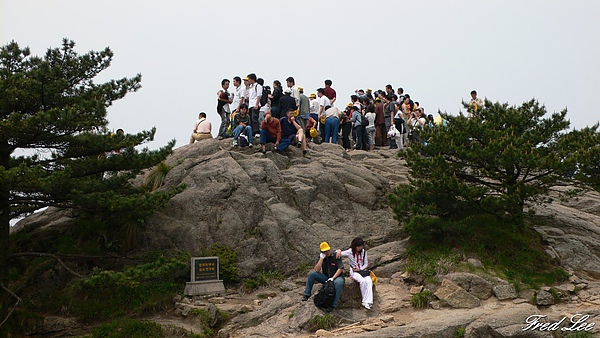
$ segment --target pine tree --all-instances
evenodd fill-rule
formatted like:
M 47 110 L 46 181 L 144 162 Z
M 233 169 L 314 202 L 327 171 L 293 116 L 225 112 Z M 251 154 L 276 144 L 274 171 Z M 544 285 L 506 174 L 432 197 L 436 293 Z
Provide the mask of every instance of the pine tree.
M 94 217 L 120 219 L 142 217 L 165 203 L 175 192 L 152 192 L 144 186 L 134 186 L 130 180 L 143 170 L 162 162 L 172 151 L 174 140 L 158 150 L 137 150 L 136 146 L 153 140 L 155 129 L 134 134 L 113 134 L 108 132 L 107 109 L 115 101 L 140 88 L 141 75 L 100 83 L 94 83 L 95 77 L 110 66 L 113 54 L 109 48 L 80 55 L 74 50 L 75 42 L 64 39 L 60 48 L 49 48 L 43 57 L 31 56 L 29 48 L 22 48 L 14 41 L 0 48 L 0 284 L 6 285 L 9 260 L 9 223 L 11 219 L 29 214 L 43 207 L 51 206 L 71 208 L 94 213 Z
M 599 166 L 589 164 L 595 153 L 596 162 L 599 144 L 598 125 L 581 131 L 569 130 L 569 122 L 566 118 L 566 110 L 548 115 L 546 109 L 534 99 L 517 107 L 487 101 L 475 111 L 470 106 L 464 105 L 472 117 L 443 115 L 447 124 L 425 127 L 421 132 L 421 137 L 428 142 L 414 144 L 404 153 L 410 173 L 410 183 L 398 186 L 389 197 L 395 213 L 410 234 L 427 240 L 427 236 L 448 236 L 449 224 L 455 224 L 474 215 L 487 215 L 495 217 L 500 223 L 519 229 L 523 224 L 526 202 L 547 202 L 550 188 L 559 184 L 573 184 L 572 178 L 582 174 L 582 169 L 588 173 Z

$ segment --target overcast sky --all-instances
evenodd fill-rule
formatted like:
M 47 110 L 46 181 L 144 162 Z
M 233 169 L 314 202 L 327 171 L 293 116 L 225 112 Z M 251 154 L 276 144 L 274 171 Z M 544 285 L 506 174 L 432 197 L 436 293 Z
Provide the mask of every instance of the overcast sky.
M 337 106 L 349 103 L 349 96 L 358 88 L 382 89 L 387 84 L 403 88 L 431 114 L 439 110 L 456 114 L 472 89 L 491 100 L 518 104 L 535 97 L 552 112 L 566 108 L 573 127 L 579 128 L 596 123 L 600 119 L 598 96 L 600 92 L 600 1 L 591 0 L 581 1 L 496 1 L 464 0 L 376 1 L 335 0 L 325 1 L 247 1 L 61 0 L 0 0 L 0 39 L 3 46 L 14 39 L 22 47 L 29 46 L 34 54 L 43 55 L 48 47 L 59 47 L 64 37 L 74 40 L 79 54 L 109 46 L 115 54 L 112 66 L 101 75 L 99 82 L 142 73 L 142 88 L 114 104 L 109 110 L 110 127 L 132 133 L 157 126 L 156 140 L 147 146 L 153 149 L 175 138 L 178 147 L 187 144 L 198 112 L 205 111 L 213 122 L 213 136 L 217 132 L 219 121 L 216 111 L 216 93 L 222 79 L 255 73 L 269 84 L 292 75 L 307 94 L 322 86 L 325 79 L 331 79 L 338 96 Z

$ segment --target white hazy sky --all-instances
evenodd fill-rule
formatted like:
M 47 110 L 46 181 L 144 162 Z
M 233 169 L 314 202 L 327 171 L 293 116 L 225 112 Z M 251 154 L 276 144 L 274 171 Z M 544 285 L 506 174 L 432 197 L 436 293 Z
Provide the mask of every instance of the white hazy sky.
M 471 90 L 476 89 L 482 97 L 515 105 L 536 97 L 551 113 L 566 108 L 573 127 L 579 128 L 596 123 L 600 117 L 597 98 L 600 92 L 600 1 L 590 0 L 481 1 L 477 0 L 363 1 L 349 0 L 301 1 L 111 0 L 0 0 L 0 42 L 4 45 L 13 40 L 32 49 L 33 54 L 43 55 L 48 47 L 59 47 L 63 37 L 74 40 L 79 54 L 109 46 L 115 54 L 112 65 L 98 81 L 142 74 L 142 88 L 114 104 L 109 110 L 110 127 L 132 133 L 157 126 L 156 139 L 148 147 L 155 148 L 174 138 L 178 147 L 187 144 L 197 113 L 204 110 L 213 124 L 213 136 L 217 132 L 219 121 L 216 111 L 216 94 L 222 79 L 255 73 L 269 84 L 292 75 L 307 94 L 313 92 L 330 78 L 338 96 L 339 107 L 347 104 L 350 95 L 358 88 L 383 89 L 386 84 L 402 87 L 431 114 L 439 110 L 455 114 L 461 109 L 461 99 L 467 99 Z

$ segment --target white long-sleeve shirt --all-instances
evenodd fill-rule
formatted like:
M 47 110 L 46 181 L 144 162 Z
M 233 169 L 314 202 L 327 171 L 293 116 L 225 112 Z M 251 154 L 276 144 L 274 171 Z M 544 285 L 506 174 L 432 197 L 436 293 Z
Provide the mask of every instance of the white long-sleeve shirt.
M 349 264 L 353 271 L 364 270 L 368 268 L 368 259 L 367 255 L 366 250 L 362 249 L 358 254 L 353 254 L 351 248 L 341 251 L 341 255 L 349 259 Z

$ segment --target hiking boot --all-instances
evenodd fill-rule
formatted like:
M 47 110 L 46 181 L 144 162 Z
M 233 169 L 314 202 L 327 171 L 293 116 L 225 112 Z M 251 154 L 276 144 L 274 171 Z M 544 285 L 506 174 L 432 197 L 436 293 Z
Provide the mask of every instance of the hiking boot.
M 306 158 L 308 159 L 312 158 L 311 157 L 310 153 L 306 152 L 302 155 Z
M 311 297 L 308 295 L 303 295 L 302 300 L 302 301 L 306 301 Z
M 330 307 L 332 306 L 328 307 L 324 310 L 328 313 L 331 313 L 334 309 L 334 307 Z
M 233 144 L 234 147 L 238 146 L 238 144 L 237 140 L 235 140 L 234 139 Z

